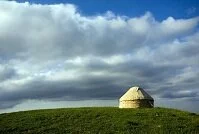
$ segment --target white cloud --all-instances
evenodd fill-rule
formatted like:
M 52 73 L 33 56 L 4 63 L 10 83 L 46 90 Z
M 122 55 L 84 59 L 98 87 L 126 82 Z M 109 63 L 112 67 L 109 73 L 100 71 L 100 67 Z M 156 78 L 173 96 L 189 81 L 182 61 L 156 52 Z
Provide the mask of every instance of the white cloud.
M 196 7 L 191 7 L 186 10 L 187 15 L 191 15 L 195 13 L 197 9 Z

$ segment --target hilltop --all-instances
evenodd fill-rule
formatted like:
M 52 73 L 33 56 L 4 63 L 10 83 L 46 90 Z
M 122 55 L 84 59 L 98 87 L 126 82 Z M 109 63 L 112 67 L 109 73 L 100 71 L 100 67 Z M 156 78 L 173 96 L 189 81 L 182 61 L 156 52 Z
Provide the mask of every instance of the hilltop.
M 58 109 L 38 110 L 19 112 L 12 113 L 0 114 L 0 133 L 18 134 L 25 133 L 44 133 L 48 134 L 53 133 L 101 133 L 165 133 L 199 133 L 199 114 L 191 113 L 173 109 L 160 108 L 132 109 L 122 109 L 111 107 L 101 107 L 99 108 L 66 108 Z

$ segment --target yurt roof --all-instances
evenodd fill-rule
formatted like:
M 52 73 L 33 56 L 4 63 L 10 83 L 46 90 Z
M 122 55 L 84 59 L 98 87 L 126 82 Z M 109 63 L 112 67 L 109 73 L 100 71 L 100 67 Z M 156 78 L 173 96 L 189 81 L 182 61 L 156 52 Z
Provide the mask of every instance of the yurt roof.
M 153 98 L 141 88 L 139 87 L 131 87 L 120 99 L 120 101 L 127 100 L 137 100 L 144 99 L 153 100 Z

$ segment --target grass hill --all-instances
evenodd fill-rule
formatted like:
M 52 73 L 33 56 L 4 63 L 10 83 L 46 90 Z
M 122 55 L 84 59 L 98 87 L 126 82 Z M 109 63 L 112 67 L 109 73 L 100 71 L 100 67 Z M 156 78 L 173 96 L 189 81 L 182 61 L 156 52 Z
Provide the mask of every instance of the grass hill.
M 35 133 L 33 134 L 40 133 L 52 134 L 59 133 L 61 134 L 66 133 L 88 133 L 93 134 L 98 133 L 102 134 L 107 133 L 121 133 L 125 134 L 140 133 L 162 133 L 160 134 L 169 133 L 178 133 L 199 134 L 199 116 L 198 114 L 186 112 L 178 110 L 162 108 L 142 109 L 122 109 L 111 107 L 103 107 L 99 108 L 65 108 L 61 109 L 39 110 L 29 111 L 10 113 L 4 114 L 0 114 L 0 133 L 5 134 L 7 133 L 12 134 Z

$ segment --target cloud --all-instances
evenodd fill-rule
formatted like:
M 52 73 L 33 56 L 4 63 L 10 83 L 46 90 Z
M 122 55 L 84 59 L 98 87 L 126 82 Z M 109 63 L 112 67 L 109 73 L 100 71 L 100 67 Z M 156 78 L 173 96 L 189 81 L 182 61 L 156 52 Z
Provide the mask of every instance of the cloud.
M 2 18 L 0 22 L 0 103 L 1 101 L 0 109 L 12 107 L 26 100 L 49 100 L 53 101 L 76 100 L 91 100 L 95 99 L 104 100 L 111 100 L 119 98 L 131 85 L 140 85 L 157 98 L 181 99 L 188 97 L 192 102 L 198 95 L 199 80 L 198 70 L 199 64 L 197 61 L 199 58 L 198 49 L 199 33 L 197 28 L 199 23 L 199 17 L 184 19 L 177 19 L 170 17 L 161 21 L 157 21 L 150 12 L 146 12 L 144 15 L 137 17 L 118 16 L 109 11 L 103 15 L 85 16 L 80 13 L 75 5 L 69 4 L 46 5 L 0 1 L 0 17 Z
M 5 66 L 7 65 L 1 66 L 0 64 L 0 81 L 4 81 L 5 80 L 10 79 L 15 76 L 17 75 L 15 70 L 12 68 Z
M 188 8 L 186 11 L 187 15 L 191 15 L 195 13 L 197 9 L 196 7 L 190 7 L 192 8 Z
M 189 98 L 189 97 L 193 98 L 198 96 L 197 92 L 193 92 L 189 90 L 184 90 L 186 91 L 180 91 L 176 93 L 176 92 L 171 93 L 173 92 L 166 92 L 166 93 L 162 95 L 162 97 L 167 98 L 176 98 L 174 99 L 183 98 Z

